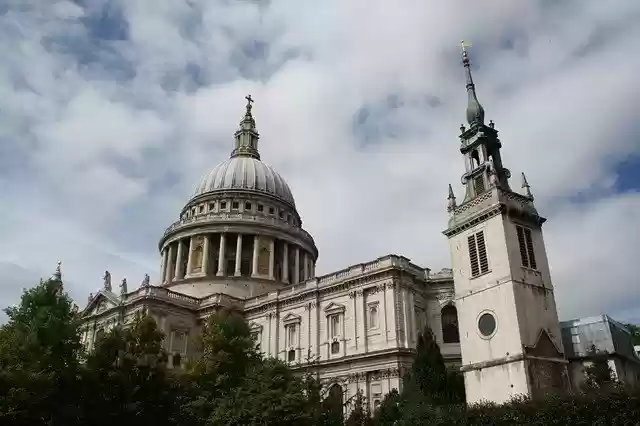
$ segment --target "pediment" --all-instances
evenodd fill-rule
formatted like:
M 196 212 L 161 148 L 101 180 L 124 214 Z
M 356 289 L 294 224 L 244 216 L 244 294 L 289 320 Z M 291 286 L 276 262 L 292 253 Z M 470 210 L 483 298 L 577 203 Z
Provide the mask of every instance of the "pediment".
M 254 322 L 252 322 L 249 324 L 250 330 L 252 333 L 257 332 L 261 332 L 263 328 L 263 326 Z
M 118 306 L 120 302 L 117 296 L 114 294 L 105 290 L 100 290 L 89 302 L 83 311 L 83 316 L 87 316 L 99 314 L 110 310 L 113 308 Z
M 546 329 L 541 329 L 538 335 L 536 342 L 533 346 L 527 346 L 526 344 L 524 348 L 527 355 L 548 358 L 564 358 L 564 354 L 561 352 L 553 341 L 548 333 Z
M 340 313 L 344 313 L 346 309 L 344 305 L 333 302 L 331 302 L 324 308 L 324 312 L 328 315 Z
M 288 313 L 282 320 L 284 324 L 288 324 L 299 323 L 301 322 L 301 317 L 292 313 Z

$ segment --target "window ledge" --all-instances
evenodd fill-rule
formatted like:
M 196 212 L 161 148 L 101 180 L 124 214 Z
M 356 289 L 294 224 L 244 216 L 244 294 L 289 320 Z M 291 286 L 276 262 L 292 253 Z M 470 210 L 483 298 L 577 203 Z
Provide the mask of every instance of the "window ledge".
M 482 273 L 478 275 L 472 276 L 469 278 L 472 280 L 482 277 L 491 273 L 492 271 L 491 269 L 486 272 Z

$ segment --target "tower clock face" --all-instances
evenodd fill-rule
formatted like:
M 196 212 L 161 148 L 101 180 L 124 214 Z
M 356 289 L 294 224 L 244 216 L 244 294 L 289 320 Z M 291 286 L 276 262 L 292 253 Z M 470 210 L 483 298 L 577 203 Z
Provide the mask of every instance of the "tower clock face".
M 479 317 L 478 322 L 478 328 L 480 333 L 483 337 L 487 338 L 491 337 L 494 333 L 497 325 L 495 316 L 492 313 L 486 312 Z

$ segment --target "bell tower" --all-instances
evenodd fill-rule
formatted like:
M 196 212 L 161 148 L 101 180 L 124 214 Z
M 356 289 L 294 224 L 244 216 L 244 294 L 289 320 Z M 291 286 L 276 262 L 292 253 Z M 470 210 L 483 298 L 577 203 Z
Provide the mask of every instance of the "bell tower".
M 568 379 L 554 295 L 542 232 L 542 225 L 546 219 L 538 215 L 527 179 L 522 175 L 524 194 L 511 190 L 509 183 L 511 173 L 503 164 L 500 150 L 502 146 L 493 122 L 485 123 L 485 112 L 477 97 L 466 46 L 462 43 L 462 61 L 465 69 L 468 100 L 466 116 L 469 127 L 460 126 L 460 149 L 466 167 L 461 179 L 465 189 L 463 202 L 458 205 L 453 189 L 450 184 L 448 200 L 449 224 L 444 233 L 449 238 L 453 269 L 456 305 L 459 319 L 463 371 L 468 404 L 485 400 L 502 404 L 517 395 L 535 396 L 568 389 Z

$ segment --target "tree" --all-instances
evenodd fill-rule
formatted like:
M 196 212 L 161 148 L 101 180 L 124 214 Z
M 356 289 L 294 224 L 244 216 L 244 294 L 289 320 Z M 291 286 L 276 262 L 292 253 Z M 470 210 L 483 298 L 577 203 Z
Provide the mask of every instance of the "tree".
M 0 424 L 64 424 L 69 425 L 78 424 L 80 395 L 76 392 L 79 367 L 83 352 L 80 341 L 79 322 L 75 308 L 67 294 L 63 292 L 63 283 L 58 275 L 24 292 L 19 305 L 5 309 L 10 320 L 0 328 Z
M 349 416 L 345 424 L 347 426 L 373 426 L 373 421 L 371 417 L 367 402 L 362 390 L 358 388 L 358 390 L 353 401 L 353 407 Z
M 286 425 L 310 424 L 312 420 L 312 411 L 306 392 L 306 385 L 303 380 L 295 376 L 291 369 L 280 360 L 270 359 L 263 360 L 256 348 L 247 324 L 241 316 L 231 311 L 222 311 L 209 317 L 204 325 L 200 345 L 201 356 L 194 364 L 189 374 L 192 381 L 197 384 L 197 397 L 186 406 L 193 417 L 204 419 L 208 425 Z
M 0 369 L 7 371 L 30 371 L 34 373 L 62 372 L 69 369 L 73 370 L 79 364 L 83 351 L 80 339 L 78 315 L 69 296 L 63 292 L 63 284 L 61 280 L 52 278 L 24 292 L 19 305 L 5 309 L 9 321 L 0 328 Z
M 591 360 L 591 364 L 584 368 L 585 376 L 586 376 L 585 385 L 587 389 L 599 389 L 611 387 L 616 381 L 612 370 L 609 364 L 607 354 L 598 351 L 595 345 L 591 345 L 588 355 Z
M 83 417 L 86 424 L 101 425 L 135 421 L 145 424 L 168 425 L 190 425 L 189 417 L 179 412 L 185 396 L 185 383 L 177 380 L 169 373 L 166 367 L 167 356 L 162 347 L 163 333 L 158 330 L 154 319 L 146 315 L 136 317 L 130 326 L 114 328 L 96 343 L 94 351 L 87 358 L 87 368 L 84 372 L 82 383 L 84 395 Z
M 638 325 L 632 324 L 628 323 L 630 324 L 625 324 L 631 334 L 632 342 L 634 346 L 640 345 L 640 326 Z
M 410 371 L 402 382 L 407 393 L 418 393 L 433 405 L 438 405 L 458 403 L 465 401 L 464 384 L 460 374 L 448 368 L 445 364 L 439 348 L 430 329 L 426 328 L 418 339 L 416 357 Z

